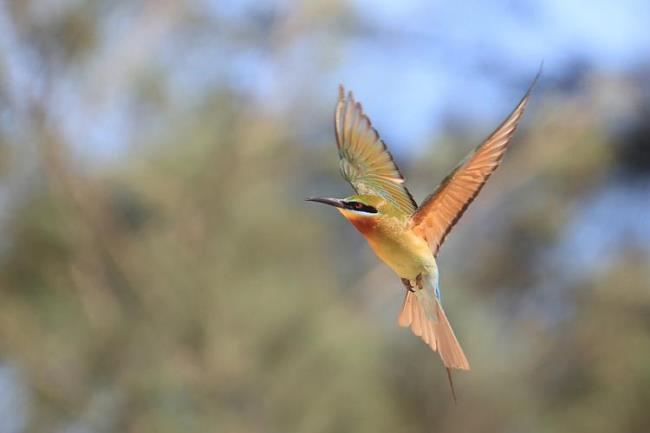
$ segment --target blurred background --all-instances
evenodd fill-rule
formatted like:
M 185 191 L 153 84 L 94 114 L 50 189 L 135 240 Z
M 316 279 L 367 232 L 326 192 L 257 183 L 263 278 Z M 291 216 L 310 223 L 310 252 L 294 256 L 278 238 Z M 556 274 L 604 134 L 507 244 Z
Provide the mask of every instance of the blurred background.
M 203 432 L 647 432 L 650 416 L 650 3 L 644 0 L 534 1 L 317 0 L 311 1 L 154 1 L 6 0 L 0 8 L 0 433 Z M 455 375 L 459 404 L 453 404 L 438 356 L 395 322 L 404 291 L 398 279 L 375 258 L 361 237 L 334 210 L 302 201 L 310 195 L 346 196 L 351 190 L 338 173 L 332 121 L 339 82 L 353 90 L 394 154 L 417 200 L 422 200 L 463 156 L 491 132 L 518 102 L 544 59 L 544 71 L 505 161 L 443 246 L 439 259 L 446 310 L 474 369 Z

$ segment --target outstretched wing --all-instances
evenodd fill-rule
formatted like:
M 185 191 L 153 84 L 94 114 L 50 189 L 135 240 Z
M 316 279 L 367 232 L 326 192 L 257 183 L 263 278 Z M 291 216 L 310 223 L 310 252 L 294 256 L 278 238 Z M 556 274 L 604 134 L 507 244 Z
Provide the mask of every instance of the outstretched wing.
M 363 112 L 361 104 L 355 101 L 352 91 L 345 97 L 344 88 L 339 86 L 339 97 L 335 114 L 335 123 L 336 135 L 341 171 L 344 178 L 349 181 L 357 193 L 381 196 L 407 215 L 413 214 L 418 206 L 404 184 L 404 179 L 386 146 L 372 126 L 370 120 Z
M 435 256 L 447 235 L 477 195 L 492 173 L 497 168 L 522 117 L 531 92 L 539 76 L 539 73 L 518 105 L 510 115 L 494 132 L 459 164 L 442 182 L 432 194 L 428 196 L 413 215 L 411 221 L 413 230 L 427 240 Z

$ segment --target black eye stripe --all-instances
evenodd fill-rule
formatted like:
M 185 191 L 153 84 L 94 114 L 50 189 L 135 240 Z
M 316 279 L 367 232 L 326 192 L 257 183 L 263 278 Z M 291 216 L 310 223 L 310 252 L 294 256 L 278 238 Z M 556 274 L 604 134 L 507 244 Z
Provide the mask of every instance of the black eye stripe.
M 373 207 L 359 202 L 354 201 L 350 201 L 348 202 L 344 202 L 344 206 L 349 209 L 366 213 L 370 213 L 374 214 L 377 213 L 377 209 Z

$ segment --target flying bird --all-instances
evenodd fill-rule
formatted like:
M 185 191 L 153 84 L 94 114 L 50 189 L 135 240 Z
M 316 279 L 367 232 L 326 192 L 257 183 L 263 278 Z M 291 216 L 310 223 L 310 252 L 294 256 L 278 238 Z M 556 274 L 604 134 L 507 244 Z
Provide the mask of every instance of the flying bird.
M 539 72 L 528 90 L 511 114 L 479 146 L 463 159 L 460 163 L 419 206 L 405 185 L 403 177 L 392 156 L 360 104 L 350 91 L 346 96 L 343 86 L 339 86 L 339 95 L 335 113 L 335 132 L 342 175 L 352 186 L 357 194 L 342 198 L 308 198 L 308 200 L 334 206 L 363 235 L 377 256 L 399 276 L 406 290 L 398 321 L 399 326 L 408 327 L 434 351 L 438 352 L 446 369 L 453 398 L 456 398 L 450 369 L 470 370 L 470 365 L 456 337 L 442 306 L 436 257 L 446 237 L 499 164 L 522 117 Z

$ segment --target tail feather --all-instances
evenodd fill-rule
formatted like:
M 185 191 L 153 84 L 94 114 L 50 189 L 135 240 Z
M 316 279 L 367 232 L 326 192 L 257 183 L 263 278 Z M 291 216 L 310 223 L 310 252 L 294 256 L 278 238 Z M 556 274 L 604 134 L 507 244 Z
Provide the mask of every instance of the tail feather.
M 448 380 L 450 387 L 452 398 L 455 404 L 457 403 L 457 399 L 454 384 L 452 377 L 451 369 L 450 368 L 446 368 L 448 379 Z
M 413 320 L 411 326 L 411 328 L 413 332 L 416 336 L 421 337 L 423 334 L 423 323 L 421 319 L 421 316 L 418 309 L 414 306 L 417 304 L 413 301 Z
M 436 301 L 439 322 L 436 326 L 436 337 L 438 341 L 438 350 L 444 364 L 448 368 L 452 368 L 466 370 L 470 369 L 469 363 L 457 339 L 442 307 L 439 301 Z
M 404 327 L 408 327 L 412 323 L 413 317 L 412 311 L 413 309 L 412 304 L 413 300 L 413 296 L 410 296 L 413 292 L 407 291 L 398 319 L 399 326 Z
M 426 344 L 433 348 L 436 344 L 435 334 L 433 328 L 433 324 L 427 317 L 425 312 L 423 308 L 420 307 L 421 319 L 424 324 L 423 329 L 423 338 Z
M 433 350 L 438 352 L 445 367 L 449 369 L 455 369 L 470 370 L 470 365 L 453 331 L 439 300 L 431 293 L 424 290 L 419 292 L 429 293 L 433 300 L 433 312 L 427 312 L 422 304 L 432 305 L 428 302 L 424 302 L 413 292 L 407 291 L 402 308 L 398 318 L 398 324 L 403 327 L 410 327 L 413 333 L 421 338 Z M 432 320 L 433 316 L 436 320 Z

